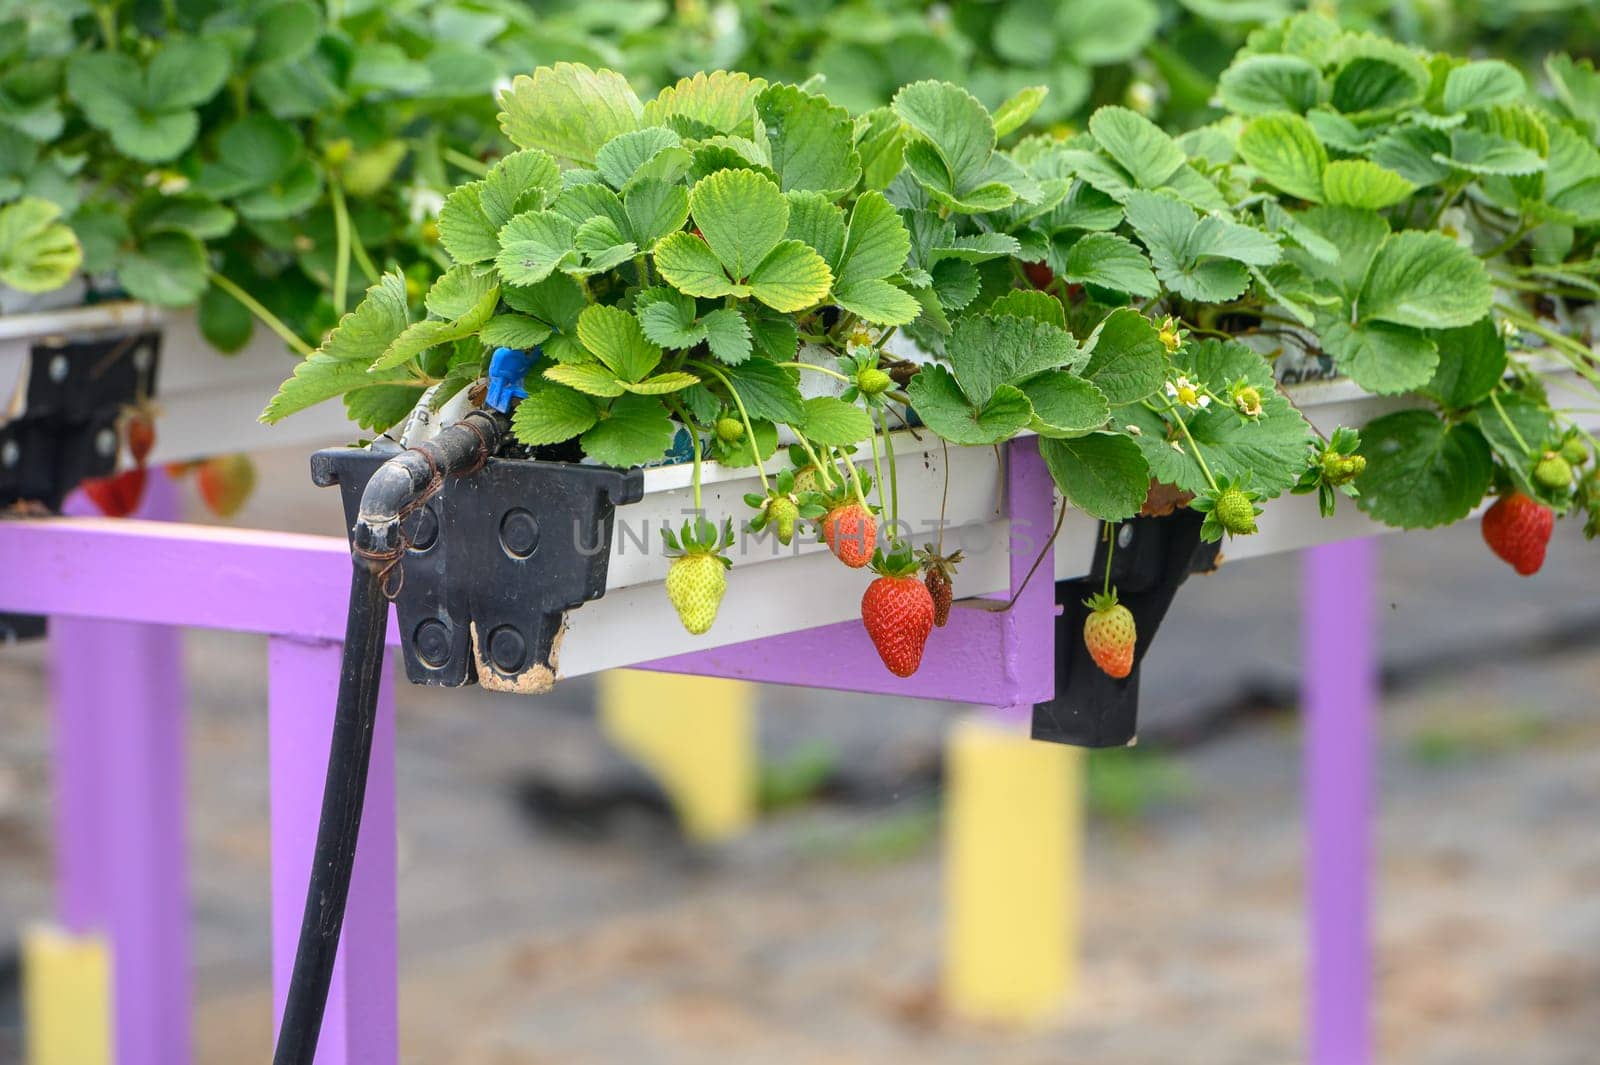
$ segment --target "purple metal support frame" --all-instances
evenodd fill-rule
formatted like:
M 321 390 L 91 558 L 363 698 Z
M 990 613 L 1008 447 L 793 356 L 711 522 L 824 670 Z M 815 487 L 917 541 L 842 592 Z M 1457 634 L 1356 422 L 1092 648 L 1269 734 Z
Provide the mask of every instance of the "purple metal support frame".
M 71 933 L 105 935 L 112 954 L 115 1056 L 118 1065 L 185 1065 L 190 1059 L 189 1006 L 192 988 L 185 810 L 185 698 L 179 632 L 170 626 L 55 616 L 49 632 L 53 715 L 56 865 L 59 921 Z M 176 489 L 160 471 L 152 475 L 139 517 L 169 521 L 177 516 Z M 67 513 L 93 513 L 93 508 L 80 494 L 68 500 Z
M 304 901 L 304 886 L 317 824 L 340 661 L 350 569 L 348 547 L 334 538 L 175 526 L 156 534 L 135 522 L 0 522 L 0 552 L 19 579 L 0 584 L 0 609 L 38 611 L 54 616 L 58 631 L 173 632 L 151 626 L 189 625 L 266 634 L 269 640 L 275 1007 L 280 1011 Z M 118 954 L 118 1065 L 182 1065 L 188 1060 L 187 1021 L 190 999 L 182 825 L 181 699 L 162 714 L 140 712 L 110 726 L 88 714 L 112 699 L 89 687 L 95 675 L 117 676 L 116 698 L 125 699 L 129 672 L 76 670 L 61 662 L 63 791 L 57 830 L 62 843 L 63 915 L 69 924 L 91 924 L 112 905 L 114 934 L 136 947 Z M 1054 522 L 1052 483 L 1032 439 L 1009 445 L 1010 586 L 1014 595 L 1044 549 L 1032 580 L 1009 611 L 966 605 L 934 636 L 921 672 L 907 682 L 884 671 L 855 621 L 647 664 L 647 668 L 969 702 L 1015 717 L 1053 694 L 1053 550 L 1044 546 Z M 390 1065 L 397 1060 L 394 730 L 393 693 L 386 675 L 349 911 L 318 1059 L 324 1065 Z M 145 672 L 169 701 L 179 689 L 174 678 L 156 677 L 133 649 L 118 668 Z M 92 816 L 113 792 L 122 804 L 110 820 Z M 399 643 L 391 620 L 388 645 Z M 115 748 L 90 741 L 114 737 Z M 171 581 L 183 574 L 181 596 Z M 99 875 L 111 861 L 117 874 Z
M 1372 971 L 1371 921 L 1373 770 L 1379 667 L 1374 652 L 1374 599 L 1378 552 L 1376 539 L 1363 539 L 1312 548 L 1304 562 L 1302 657 L 1306 805 L 1309 827 L 1307 876 L 1310 908 L 1309 1041 L 1307 1060 L 1313 1065 L 1367 1065 L 1372 1059 Z
M 397 1018 L 395 717 L 392 671 L 387 660 L 380 691 L 365 805 L 346 916 L 317 1055 L 318 1065 L 391 1065 L 398 1060 Z M 317 829 L 343 651 L 342 643 L 273 637 L 269 646 L 269 713 L 273 934 L 274 1032 L 282 1013 L 294 960 Z

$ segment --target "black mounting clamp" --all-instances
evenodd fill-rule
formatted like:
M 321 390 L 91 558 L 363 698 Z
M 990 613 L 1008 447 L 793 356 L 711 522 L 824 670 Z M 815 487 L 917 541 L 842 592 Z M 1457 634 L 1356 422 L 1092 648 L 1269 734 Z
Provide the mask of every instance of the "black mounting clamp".
M 605 594 L 616 506 L 643 498 L 643 471 L 557 462 L 493 457 L 475 474 L 446 478 L 438 492 L 405 519 L 406 548 L 391 586 L 398 585 L 394 600 L 408 679 L 417 684 L 456 686 L 477 682 L 491 689 L 539 695 L 554 683 L 566 611 Z M 311 460 L 312 479 L 318 486 L 339 485 L 348 527 L 353 530 L 366 483 L 393 453 L 341 448 L 316 451 Z
M 1161 517 L 1138 517 L 1112 526 L 1115 550 L 1106 536 L 1100 539 L 1089 576 L 1056 583 L 1056 600 L 1060 609 L 1055 628 L 1056 695 L 1051 701 L 1034 706 L 1031 735 L 1034 739 L 1085 747 L 1123 747 L 1134 741 L 1137 730 L 1138 688 L 1141 663 L 1180 585 L 1190 574 L 1213 572 L 1217 567 L 1220 544 L 1202 542 L 1199 533 L 1205 515 L 1182 508 Z M 1111 555 L 1111 580 L 1120 601 L 1133 615 L 1138 636 L 1133 668 L 1126 678 L 1114 679 L 1100 669 L 1089 656 L 1082 635 L 1089 611 L 1083 602 L 1102 590 L 1108 551 Z

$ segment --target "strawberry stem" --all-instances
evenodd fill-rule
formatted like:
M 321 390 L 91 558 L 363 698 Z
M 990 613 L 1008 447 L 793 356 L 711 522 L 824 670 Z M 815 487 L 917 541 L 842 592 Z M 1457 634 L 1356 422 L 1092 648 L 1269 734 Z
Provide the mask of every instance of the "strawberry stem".
M 346 311 L 351 251 L 351 225 L 341 186 L 337 179 L 330 176 L 329 190 L 335 228 L 335 254 L 332 298 L 336 314 L 342 317 Z
M 1495 390 L 1489 393 L 1489 398 L 1499 417 L 1508 430 L 1511 436 L 1521 449 L 1525 456 L 1531 456 L 1532 450 L 1522 436 L 1517 428 L 1507 415 Z
M 881 506 L 888 501 L 885 495 L 885 483 L 878 441 L 878 434 L 875 429 L 870 438 L 876 483 L 876 487 Z M 887 523 L 887 540 L 892 544 L 895 537 L 895 528 L 892 511 L 886 511 Z
M 752 423 L 741 397 L 728 377 L 715 367 L 703 362 L 696 361 L 690 364 L 695 368 L 709 373 L 718 379 L 728 391 L 738 411 L 745 430 L 747 440 L 749 441 L 756 469 L 763 488 L 763 494 L 770 495 L 771 491 L 767 476 L 764 469 Z
M 1116 544 L 1116 536 L 1112 533 L 1113 526 L 1110 522 L 1103 524 L 1103 534 L 1107 539 L 1108 546 L 1103 585 L 1103 594 L 1109 596 L 1112 561 Z
M 797 429 L 795 433 L 798 442 L 810 460 L 824 486 L 831 489 L 834 482 L 833 478 L 837 470 L 830 468 L 832 464 L 823 462 L 817 455 L 810 444 Z
M 891 509 L 890 526 L 892 531 L 897 527 L 898 511 L 898 496 L 897 471 L 890 433 L 886 408 L 880 408 L 879 412 L 889 473 Z

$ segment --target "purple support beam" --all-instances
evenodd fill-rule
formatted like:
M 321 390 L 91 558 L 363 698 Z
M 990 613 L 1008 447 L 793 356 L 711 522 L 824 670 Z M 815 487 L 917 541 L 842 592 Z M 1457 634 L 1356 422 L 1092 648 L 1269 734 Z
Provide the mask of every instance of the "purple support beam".
M 996 610 L 970 603 L 957 605 L 946 628 L 933 630 L 920 670 L 911 678 L 900 679 L 885 671 L 859 619 L 643 663 L 637 668 L 763 682 L 966 702 L 998 709 L 1008 721 L 1031 713 L 1032 704 L 1050 699 L 1054 693 L 1053 628 L 1055 613 L 1052 548 L 1047 548 L 1033 578 L 1011 610 Z M 1014 595 L 1047 542 L 1054 524 L 1052 481 L 1038 451 L 1037 439 L 1025 438 L 1009 443 L 1008 512 L 1011 523 L 1011 590 Z
M 56 864 L 59 920 L 72 933 L 101 933 L 110 941 L 113 963 L 114 1039 L 118 1065 L 186 1065 L 191 1056 L 189 1023 L 192 993 L 185 818 L 185 699 L 179 633 L 174 628 L 117 621 L 57 617 L 50 624 L 53 715 Z M 154 473 L 139 516 L 162 521 L 177 517 L 176 491 L 169 478 Z M 80 495 L 68 501 L 69 513 L 93 510 Z
M 387 660 L 380 691 L 365 804 L 346 915 L 316 1059 L 318 1065 L 393 1065 L 398 1061 L 395 728 L 392 670 Z M 308 642 L 276 636 L 269 643 L 269 725 L 273 932 L 274 1032 L 282 1014 L 301 924 L 306 888 L 319 820 L 343 647 L 338 642 Z
M 1305 719 L 1306 801 L 1309 820 L 1308 884 L 1311 910 L 1309 1062 L 1313 1065 L 1365 1065 L 1372 1060 L 1371 1002 L 1373 965 L 1371 935 L 1373 769 L 1379 665 L 1375 657 L 1375 586 L 1378 546 L 1373 538 L 1315 547 L 1306 554 L 1303 590 L 1302 701 Z

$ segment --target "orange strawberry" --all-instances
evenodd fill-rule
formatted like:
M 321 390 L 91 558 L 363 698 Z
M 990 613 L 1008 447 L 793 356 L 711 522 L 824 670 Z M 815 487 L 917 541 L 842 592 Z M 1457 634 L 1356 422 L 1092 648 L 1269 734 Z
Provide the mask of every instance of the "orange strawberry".
M 858 501 L 853 500 L 835 505 L 821 520 L 821 535 L 833 553 L 850 568 L 860 568 L 868 564 L 873 555 L 877 529 L 876 520 L 869 510 Z
M 1092 659 L 1109 676 L 1120 680 L 1131 673 L 1136 643 L 1135 619 L 1127 607 L 1120 604 L 1113 589 L 1108 593 L 1095 596 L 1084 602 L 1091 612 L 1085 621 L 1084 632 L 1085 644 Z
M 241 454 L 211 457 L 199 465 L 196 475 L 197 487 L 207 507 L 218 517 L 228 518 L 239 510 L 253 490 L 256 478 L 254 466 L 248 456 Z

